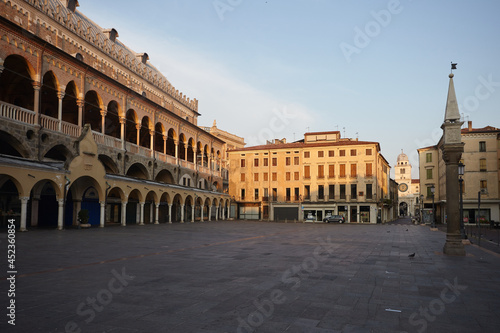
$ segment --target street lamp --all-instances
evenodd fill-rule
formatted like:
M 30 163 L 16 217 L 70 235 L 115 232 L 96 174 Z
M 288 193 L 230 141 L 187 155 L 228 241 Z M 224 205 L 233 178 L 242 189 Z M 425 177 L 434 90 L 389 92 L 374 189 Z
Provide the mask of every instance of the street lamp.
M 424 219 L 423 221 L 423 214 L 424 204 L 423 199 L 424 201 L 424 196 L 422 193 L 420 196 L 420 208 L 421 212 L 420 217 L 420 223 L 423 223 Z
M 431 193 L 432 199 L 432 203 L 433 207 L 432 214 L 432 222 L 431 227 L 434 228 L 435 228 L 435 205 L 434 201 L 435 193 L 435 188 L 434 184 L 433 184 L 430 189 L 432 194 Z
M 458 166 L 459 184 L 460 204 L 460 221 L 461 237 L 462 239 L 466 239 L 464 223 L 463 218 L 463 177 L 465 170 L 465 165 L 461 162 L 459 162 Z

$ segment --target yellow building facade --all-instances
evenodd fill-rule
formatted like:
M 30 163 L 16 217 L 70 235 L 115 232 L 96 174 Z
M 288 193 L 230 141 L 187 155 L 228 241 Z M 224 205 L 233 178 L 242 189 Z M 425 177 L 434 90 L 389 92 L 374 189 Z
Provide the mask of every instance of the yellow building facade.
M 302 221 L 321 221 L 328 215 L 343 215 L 347 222 L 370 223 L 385 222 L 393 219 L 389 213 L 391 207 L 388 189 L 390 166 L 380 152 L 380 143 L 341 138 L 338 131 L 305 133 L 303 141 L 287 143 L 283 140 L 276 140 L 265 145 L 232 150 L 228 151 L 230 168 L 229 187 L 229 194 L 237 205 L 237 216 L 242 219 Z

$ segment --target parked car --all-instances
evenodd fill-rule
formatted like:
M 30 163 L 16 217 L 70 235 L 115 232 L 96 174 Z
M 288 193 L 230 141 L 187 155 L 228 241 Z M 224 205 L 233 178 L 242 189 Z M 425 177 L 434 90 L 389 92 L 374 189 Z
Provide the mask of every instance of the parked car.
M 329 215 L 331 216 L 326 216 L 323 220 L 323 222 L 327 223 L 334 222 L 344 223 L 345 222 L 345 218 L 341 215 Z

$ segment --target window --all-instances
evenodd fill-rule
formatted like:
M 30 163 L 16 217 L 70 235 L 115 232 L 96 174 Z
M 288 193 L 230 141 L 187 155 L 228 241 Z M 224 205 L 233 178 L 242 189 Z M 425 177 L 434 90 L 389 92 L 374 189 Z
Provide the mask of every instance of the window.
M 324 178 L 324 165 L 318 165 L 318 178 Z
M 480 186 L 481 192 L 483 192 L 487 191 L 487 180 L 480 180 Z
M 241 200 L 245 200 L 245 189 L 241 189 Z
M 366 155 L 369 155 L 367 156 L 372 155 L 372 149 L 366 149 Z
M 254 173 L 254 181 L 259 181 L 259 173 Z
M 304 154 L 304 158 L 310 158 L 310 152 L 309 151 L 305 151 Z
M 353 156 L 357 156 L 357 150 L 355 149 L 351 149 L 350 151 L 350 155 Z
M 290 201 L 291 199 L 291 190 L 290 188 L 286 188 L 286 196 L 285 201 Z
M 372 167 L 372 163 L 367 163 L 366 166 L 366 177 L 372 177 L 373 175 Z
M 335 167 L 332 163 L 332 165 L 329 165 L 329 178 L 334 178 L 335 176 Z
M 433 194 L 431 190 L 432 187 L 431 186 L 427 186 L 427 196 L 428 198 L 432 198 Z
M 264 166 L 268 166 L 268 158 L 264 158 L 263 160 L 263 164 Z
M 245 159 L 241 159 L 240 164 L 241 168 L 244 168 L 246 163 L 245 162 L 246 160 Z
M 272 200 L 275 201 L 276 201 L 278 196 L 277 189 L 278 188 L 272 188 Z
M 305 179 L 309 179 L 310 177 L 310 167 L 311 166 L 308 165 L 304 166 L 304 177 Z
M 294 159 L 294 165 L 299 165 L 300 161 L 299 156 L 295 156 Z
M 286 172 L 286 181 L 290 181 L 291 179 L 291 173 L 290 172 Z
M 304 199 L 309 200 L 310 200 L 310 185 L 305 185 L 304 188 Z
M 340 169 L 340 177 L 344 177 L 345 179 L 346 175 L 346 166 L 345 164 L 341 164 L 339 165 Z
M 278 173 L 274 172 L 272 174 L 272 181 L 277 181 L 277 174 Z
M 256 201 L 259 200 L 259 189 L 256 188 L 254 191 L 254 198 Z
M 286 157 L 286 158 L 285 162 L 286 161 L 285 165 L 287 166 L 291 165 L 291 158 L 290 157 Z
M 299 172 L 294 172 L 294 180 L 299 180 Z
M 405 168 L 401 168 L 400 171 L 401 174 L 405 174 Z
M 366 199 L 372 199 L 372 184 L 366 184 Z
M 264 173 L 263 174 L 263 179 L 264 181 L 268 181 L 268 173 L 266 172 Z
M 345 150 L 340 150 L 339 152 L 339 156 L 345 156 Z
M 329 184 L 329 198 L 330 200 L 334 200 L 335 196 L 335 185 L 331 184 L 330 186 Z
M 432 161 L 432 153 L 426 153 L 426 163 L 431 163 Z
M 275 158 L 272 158 L 272 166 L 277 166 L 277 158 L 273 157 Z
M 480 171 L 483 172 L 487 171 L 486 163 L 486 159 L 482 158 L 484 159 L 481 159 L 479 160 L 480 164 Z
M 484 141 L 480 141 L 479 144 L 479 151 L 482 152 L 486 152 L 486 142 Z
M 324 151 L 318 151 L 318 158 L 320 158 L 324 157 Z
M 329 150 L 328 153 L 329 158 L 330 157 L 334 157 L 335 155 L 334 154 L 334 150 Z
M 357 184 L 351 184 L 351 198 L 353 199 L 357 199 Z
M 426 175 L 427 179 L 433 179 L 433 173 L 432 171 L 434 170 L 430 169 L 427 169 L 426 171 Z
M 318 185 L 318 198 L 319 200 L 323 200 L 324 198 L 324 185 Z
M 299 188 L 297 187 L 295 188 L 294 189 L 294 200 L 297 201 L 300 199 Z
M 254 160 L 254 167 L 258 167 L 259 165 L 259 160 L 260 159 L 256 158 Z
M 351 164 L 351 177 L 357 177 L 357 164 Z
M 245 182 L 245 173 L 241 173 L 241 177 L 240 178 L 241 182 Z
M 340 199 L 346 199 L 346 186 L 345 184 L 341 184 L 340 187 Z

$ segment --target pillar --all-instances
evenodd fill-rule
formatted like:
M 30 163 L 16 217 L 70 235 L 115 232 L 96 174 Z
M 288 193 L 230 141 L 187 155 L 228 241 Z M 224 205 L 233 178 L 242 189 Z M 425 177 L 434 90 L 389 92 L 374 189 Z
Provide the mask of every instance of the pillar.
M 59 230 L 63 230 L 63 219 L 64 203 L 64 199 L 58 199 L 58 224 L 57 222 L 58 226 L 57 229 Z
M 159 224 L 159 205 L 160 205 L 159 203 L 155 203 L 155 215 L 154 224 Z
M 224 220 L 225 220 L 225 210 L 222 206 L 221 211 L 221 216 L 222 214 L 221 219 Z
M 36 81 L 32 83 L 34 91 L 34 110 L 33 110 L 38 116 L 40 106 L 39 101 L 40 103 L 40 97 L 41 83 Z
M 126 210 L 127 202 L 123 201 L 122 200 L 121 211 L 121 224 L 122 226 L 126 226 Z
M 140 210 L 139 225 L 144 225 L 144 208 L 145 202 L 140 202 L 139 204 L 140 206 Z
M 171 215 L 172 211 L 172 204 L 168 204 L 169 218 L 169 224 L 173 223 L 172 222 L 172 213 Z
M 179 159 L 178 150 L 179 140 L 174 140 L 175 152 L 175 157 L 178 163 Z
M 192 207 L 192 217 L 191 222 L 193 223 L 195 220 L 195 203 Z
M 189 144 L 185 144 L 185 148 L 184 146 L 185 152 L 185 160 L 188 161 L 188 148 Z
M 37 197 L 33 197 L 32 199 L 31 206 L 31 226 L 37 226 L 38 222 L 38 215 L 39 199 L 41 198 Z
M 27 231 L 26 223 L 27 213 L 27 205 L 29 198 L 30 197 L 21 197 L 19 198 L 21 201 L 21 214 L 20 219 L 21 217 L 20 224 L 20 231 Z
M 203 203 L 200 207 L 200 222 L 204 222 L 203 212 L 204 210 L 204 206 Z
M 83 125 L 83 108 L 85 103 L 84 100 L 80 99 L 77 99 L 78 113 L 78 126 L 81 128 Z
M 167 155 L 166 154 L 166 148 L 167 140 L 167 136 L 164 135 L 162 138 L 163 138 L 163 154 Z
M 125 129 L 126 119 L 125 117 L 121 117 L 119 118 L 120 124 L 120 133 L 121 145 L 121 149 L 124 150 L 125 148 Z
M 154 212 L 153 207 L 154 203 L 153 201 L 150 205 L 150 219 L 149 223 L 152 224 L 154 223 Z
M 181 221 L 179 222 L 184 223 L 184 204 L 182 204 L 180 205 L 181 213 Z
M 100 203 L 100 223 L 99 227 L 103 228 L 105 223 L 105 203 L 106 202 L 102 201 Z
M 150 135 L 150 142 L 151 156 L 153 159 L 154 155 L 154 139 L 155 131 L 153 130 L 151 130 L 149 131 Z
M 141 124 L 136 124 L 137 135 L 136 136 L 136 142 L 137 146 L 140 146 L 140 136 Z
M 211 221 L 211 215 L 212 209 L 212 205 L 210 205 L 209 208 L 208 217 L 208 221 Z
M 62 128 L 62 104 L 65 93 L 63 92 L 59 92 L 57 93 L 58 103 L 58 131 L 61 132 Z
M 103 109 L 100 110 L 101 118 L 101 133 L 104 134 L 105 134 L 105 119 L 107 112 L 106 108 L 104 106 Z

